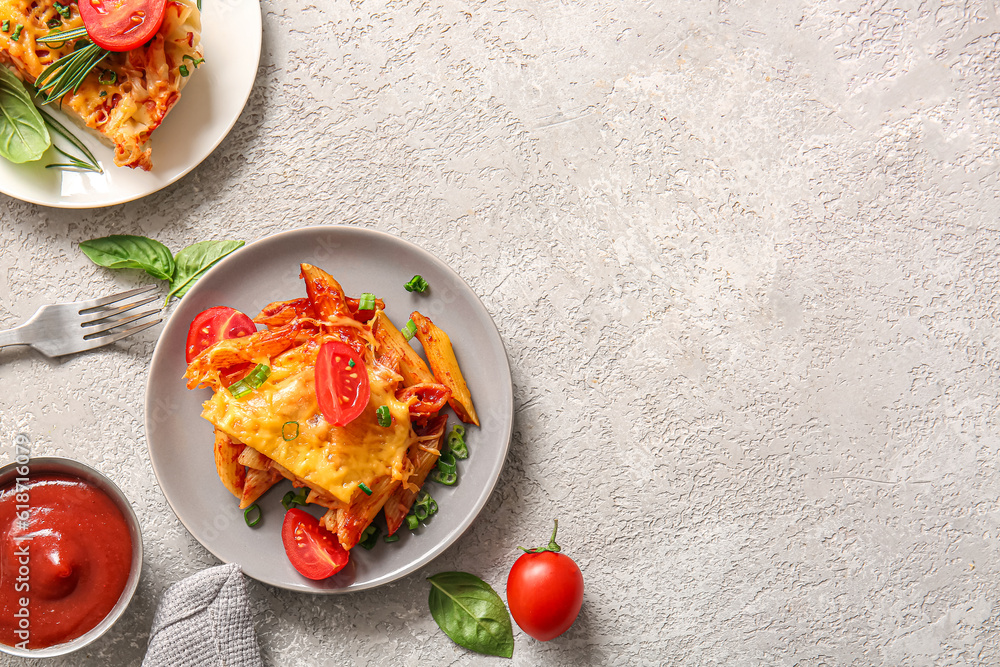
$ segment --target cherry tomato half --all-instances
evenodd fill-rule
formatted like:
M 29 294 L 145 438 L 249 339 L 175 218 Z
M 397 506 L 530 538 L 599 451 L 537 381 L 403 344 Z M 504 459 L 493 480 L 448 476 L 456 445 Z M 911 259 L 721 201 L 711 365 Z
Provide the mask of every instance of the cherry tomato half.
M 584 584 L 581 570 L 572 559 L 558 551 L 554 530 L 549 547 L 521 555 L 512 567 L 507 580 L 507 599 L 511 615 L 524 632 L 541 641 L 548 641 L 562 634 L 572 626 L 578 616 L 583 600 Z
M 318 580 L 327 578 L 338 572 L 348 564 L 349 556 L 334 535 L 321 526 L 316 518 L 301 509 L 293 508 L 286 512 L 281 531 L 283 544 L 288 558 L 298 572 L 309 579 Z
M 143 45 L 150 40 L 161 27 L 165 14 L 166 0 L 79 0 L 78 8 L 88 35 L 95 44 L 110 51 L 117 52 L 129 51 Z
M 222 340 L 246 336 L 256 332 L 257 328 L 251 318 L 244 314 L 229 307 L 217 306 L 206 310 L 198 314 L 190 324 L 186 345 L 186 363 L 191 363 L 199 354 L 212 345 Z
M 361 414 L 367 406 L 370 398 L 370 388 L 367 370 L 360 356 L 352 347 L 341 341 L 334 341 L 323 344 L 317 357 L 315 375 L 318 404 L 325 419 L 332 425 L 343 426 L 349 423 Z

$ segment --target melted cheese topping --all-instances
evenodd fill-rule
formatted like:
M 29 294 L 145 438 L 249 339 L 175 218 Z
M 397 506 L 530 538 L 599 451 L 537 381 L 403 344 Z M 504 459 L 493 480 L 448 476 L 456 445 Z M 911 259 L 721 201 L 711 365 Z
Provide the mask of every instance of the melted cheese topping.
M 180 97 L 180 92 L 195 69 L 194 62 L 202 58 L 200 13 L 194 0 L 170 0 L 167 4 L 164 21 L 158 33 L 146 44 L 127 53 L 111 53 L 85 78 L 77 92 L 67 94 L 62 100 L 62 109 L 81 124 L 95 131 L 115 146 L 115 165 L 151 170 L 151 150 L 147 144 L 151 135 Z M 75 1 L 69 5 L 70 19 L 62 19 L 55 7 L 55 0 L 0 0 L 0 22 L 9 21 L 10 31 L 0 31 L 0 64 L 11 65 L 22 80 L 33 83 L 48 65 L 73 51 L 73 42 L 59 47 L 37 44 L 36 40 L 53 30 L 64 31 L 83 26 Z M 116 73 L 115 83 L 102 85 L 99 80 L 104 71 Z M 23 27 L 16 41 L 12 38 L 18 25 Z M 47 24 L 60 20 L 59 25 L 50 29 Z M 182 65 L 189 72 L 188 78 L 181 74 Z
M 236 399 L 226 390 L 219 390 L 204 404 L 202 416 L 228 435 L 272 459 L 318 490 L 346 503 L 350 502 L 361 481 L 371 488 L 375 479 L 386 476 L 406 481 L 405 456 L 407 448 L 417 439 L 410 426 L 409 403 L 397 400 L 394 392 L 401 378 L 395 374 L 383 373 L 368 367 L 371 396 L 365 411 L 343 428 L 331 425 L 323 418 L 318 406 L 315 389 L 315 370 L 316 346 L 301 346 L 283 354 L 273 360 L 272 373 L 262 386 L 243 399 Z M 382 405 L 387 405 L 394 419 L 389 427 L 378 426 L 376 411 Z M 299 437 L 285 442 L 281 429 L 289 421 L 299 422 Z

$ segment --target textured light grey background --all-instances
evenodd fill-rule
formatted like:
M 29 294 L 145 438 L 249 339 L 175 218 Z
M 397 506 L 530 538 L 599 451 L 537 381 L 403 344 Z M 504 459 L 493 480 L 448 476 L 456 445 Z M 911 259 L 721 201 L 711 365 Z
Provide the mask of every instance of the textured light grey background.
M 571 632 L 556 641 L 538 644 L 517 630 L 514 664 L 967 665 L 1000 663 L 998 415 L 998 239 L 999 19 L 993 2 L 653 2 L 506 0 L 413 2 L 264 0 L 264 49 L 256 89 L 232 136 L 201 166 L 175 186 L 134 204 L 92 212 L 62 212 L 0 198 L 0 323 L 15 324 L 43 303 L 145 284 L 147 277 L 94 268 L 75 247 L 80 240 L 115 232 L 148 234 L 177 248 L 203 238 L 258 238 L 279 230 L 327 222 L 362 225 L 397 233 L 445 259 L 483 296 L 508 345 L 517 391 L 513 449 L 496 494 L 470 533 L 424 571 L 379 590 L 331 598 L 296 595 L 250 583 L 258 630 L 268 664 L 465 664 L 478 660 L 440 634 L 427 612 L 425 575 L 452 568 L 477 572 L 501 591 L 517 545 L 543 542 L 556 515 L 566 551 L 582 564 L 587 586 L 584 610 Z M 165 504 L 150 470 L 143 436 L 142 395 L 154 333 L 113 349 L 52 362 L 32 352 L 0 352 L 2 461 L 10 460 L 13 434 L 29 431 L 39 452 L 73 455 L 110 473 L 137 505 L 147 545 L 146 568 L 137 597 L 121 623 L 85 653 L 49 665 L 138 664 L 158 596 L 168 584 L 215 562 L 183 529 Z

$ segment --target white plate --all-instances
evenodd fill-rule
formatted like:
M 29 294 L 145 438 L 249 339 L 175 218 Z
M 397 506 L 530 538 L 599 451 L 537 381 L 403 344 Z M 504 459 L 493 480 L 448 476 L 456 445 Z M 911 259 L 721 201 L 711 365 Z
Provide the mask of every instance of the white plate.
M 260 55 L 262 34 L 259 0 L 203 0 L 202 39 L 206 62 L 194 72 L 179 101 L 152 135 L 152 172 L 114 166 L 113 149 L 50 107 L 59 120 L 90 148 L 104 169 L 102 174 L 45 168 L 46 164 L 63 161 L 52 148 L 37 162 L 17 165 L 0 158 L 0 192 L 31 203 L 60 208 L 92 208 L 124 203 L 153 193 L 173 183 L 197 166 L 219 145 L 235 124 L 252 90 Z
M 163 330 L 152 359 L 146 394 L 145 423 L 152 466 L 168 503 L 192 535 L 223 562 L 239 562 L 246 574 L 262 582 L 292 590 L 333 593 L 364 589 L 393 581 L 424 565 L 458 539 L 484 507 L 498 479 L 509 446 L 513 417 L 513 396 L 510 372 L 502 340 L 488 312 L 470 287 L 447 265 L 414 245 L 385 233 L 350 227 L 314 227 L 274 235 L 242 248 L 211 269 L 179 303 Z M 202 403 L 212 395 L 208 389 L 188 390 L 182 377 L 186 368 L 184 353 L 188 325 L 200 311 L 216 305 L 228 305 L 253 316 L 268 302 L 305 296 L 304 283 L 299 277 L 299 263 L 310 263 L 329 271 L 351 296 L 370 291 L 386 301 L 386 312 L 394 322 L 403 323 L 418 309 L 449 333 L 470 388 L 482 426 L 467 428 L 470 458 L 459 462 L 460 481 L 454 488 L 428 482 L 427 487 L 439 505 L 439 513 L 417 531 L 400 530 L 401 540 L 387 545 L 381 539 L 371 552 L 356 546 L 346 569 L 329 580 L 313 582 L 298 574 L 286 558 L 279 534 L 284 511 L 279 500 L 292 486 L 284 480 L 260 499 L 264 519 L 256 528 L 248 528 L 235 498 L 222 486 L 214 466 L 212 425 L 200 417 Z M 409 294 L 402 287 L 414 274 L 421 274 L 431 285 L 428 294 Z

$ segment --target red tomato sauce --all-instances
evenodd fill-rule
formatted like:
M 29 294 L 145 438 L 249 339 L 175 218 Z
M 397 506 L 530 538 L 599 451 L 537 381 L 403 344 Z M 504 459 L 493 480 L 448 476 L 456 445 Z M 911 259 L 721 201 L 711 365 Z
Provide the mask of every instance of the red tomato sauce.
M 30 476 L 19 484 L 15 482 L 0 489 L 0 642 L 21 648 L 43 648 L 75 639 L 96 626 L 114 607 L 126 585 L 132 560 L 132 541 L 125 518 L 112 499 L 90 483 L 71 475 L 46 473 Z

